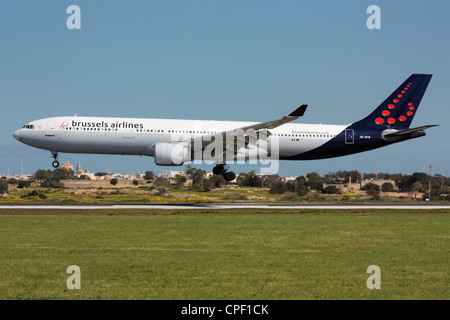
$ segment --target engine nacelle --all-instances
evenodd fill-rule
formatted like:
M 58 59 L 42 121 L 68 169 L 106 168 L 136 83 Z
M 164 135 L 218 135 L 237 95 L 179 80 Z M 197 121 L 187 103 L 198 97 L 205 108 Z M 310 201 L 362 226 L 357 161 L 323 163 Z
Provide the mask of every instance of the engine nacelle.
M 162 166 L 181 166 L 186 161 L 190 160 L 190 155 L 188 152 L 188 147 L 180 143 L 156 143 L 155 146 L 155 154 L 154 156 L 156 164 Z

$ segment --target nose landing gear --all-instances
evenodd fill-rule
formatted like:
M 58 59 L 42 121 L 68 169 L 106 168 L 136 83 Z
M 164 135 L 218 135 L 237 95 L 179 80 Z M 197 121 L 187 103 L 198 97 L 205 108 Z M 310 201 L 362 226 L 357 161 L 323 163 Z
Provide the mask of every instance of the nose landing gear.
M 229 167 L 228 165 L 224 164 L 217 164 L 213 169 L 213 174 L 218 175 L 222 175 L 226 181 L 231 181 L 235 179 L 236 178 L 236 174 L 234 172 L 230 171 L 228 171 Z
M 57 160 L 58 156 L 58 153 L 56 152 L 52 152 L 52 156 L 54 159 L 53 163 L 52 161 L 52 165 L 54 168 L 58 168 L 60 165 L 59 161 Z

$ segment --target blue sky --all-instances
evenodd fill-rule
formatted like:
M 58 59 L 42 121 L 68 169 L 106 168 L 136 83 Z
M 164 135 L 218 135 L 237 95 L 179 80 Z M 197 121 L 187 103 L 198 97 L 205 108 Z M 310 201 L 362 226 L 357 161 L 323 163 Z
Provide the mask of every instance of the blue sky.
M 24 173 L 33 173 L 38 169 L 51 169 L 50 152 L 25 146 L 14 139 L 11 134 L 29 121 L 45 117 L 71 115 L 133 117 L 265 121 L 283 116 L 302 104 L 310 105 L 304 117 L 295 122 L 314 123 L 347 124 L 366 116 L 376 107 L 412 73 L 432 73 L 433 77 L 411 126 L 440 123 L 440 127 L 430 129 L 426 137 L 359 154 L 333 159 L 309 161 L 281 161 L 279 171 L 281 176 L 302 175 L 314 171 L 324 174 L 341 170 L 357 170 L 361 172 L 374 172 L 377 160 L 380 172 L 402 173 L 427 172 L 422 166 L 431 163 L 435 165 L 450 165 L 449 130 L 450 108 L 450 50 L 449 1 L 233 1 L 53 1 L 10 1 L 2 4 L 0 15 L 0 120 L 0 173 L 20 174 L 22 161 Z M 170 168 L 157 167 L 152 157 L 60 154 L 60 162 L 68 160 L 75 165 L 79 162 L 92 172 L 112 170 L 120 173 L 160 172 Z M 367 9 L 373 3 L 381 8 L 381 30 L 370 30 L 366 27 Z M 81 30 L 68 30 L 66 8 L 74 3 L 81 8 Z M 237 172 L 258 171 L 260 166 L 236 165 L 232 169 Z M 450 176 L 450 168 L 433 168 L 433 172 Z M 199 166 L 210 170 L 212 166 Z

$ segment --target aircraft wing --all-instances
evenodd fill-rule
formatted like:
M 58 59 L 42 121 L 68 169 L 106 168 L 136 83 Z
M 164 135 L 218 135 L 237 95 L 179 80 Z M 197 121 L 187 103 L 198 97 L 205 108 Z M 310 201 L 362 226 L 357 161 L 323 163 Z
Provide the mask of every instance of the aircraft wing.
M 222 136 L 223 141 L 226 141 L 226 137 L 230 135 L 235 136 L 246 136 L 250 131 L 257 132 L 264 130 L 270 130 L 297 119 L 304 115 L 307 105 L 302 105 L 288 115 L 278 119 L 266 122 L 258 123 L 243 127 L 236 128 L 218 133 L 206 136 L 199 137 L 198 139 L 202 139 L 207 141 L 208 144 L 212 137 Z M 193 141 L 197 140 L 196 137 Z
M 250 130 L 257 132 L 261 130 L 266 130 L 273 129 L 287 123 L 297 119 L 304 115 L 307 105 L 302 105 L 288 115 L 278 119 L 266 122 L 257 123 L 252 125 L 247 126 L 233 129 L 216 134 L 212 135 L 213 136 L 222 135 L 223 138 L 226 138 L 227 135 L 235 135 L 233 136 L 239 135 L 239 132 L 243 132 L 244 134 Z
M 192 139 L 191 142 L 194 145 L 199 145 L 201 139 L 202 148 L 204 148 L 214 140 L 220 139 L 223 143 L 223 154 L 225 154 L 227 150 L 234 150 L 236 146 L 255 147 L 257 145 L 249 146 L 249 141 L 257 141 L 256 135 L 261 138 L 260 132 L 266 138 L 271 135 L 270 130 L 297 119 L 303 116 L 308 105 L 302 105 L 288 115 L 278 119 L 270 121 L 258 123 L 243 127 L 236 128 L 218 133 Z M 250 136 L 255 139 L 249 139 Z
M 306 110 L 307 106 L 308 105 L 302 105 L 288 115 L 283 117 L 282 118 L 270 121 L 244 127 L 237 129 L 241 129 L 245 131 L 249 129 L 252 129 L 256 131 L 263 129 L 273 129 L 277 127 L 297 119 L 303 116 Z

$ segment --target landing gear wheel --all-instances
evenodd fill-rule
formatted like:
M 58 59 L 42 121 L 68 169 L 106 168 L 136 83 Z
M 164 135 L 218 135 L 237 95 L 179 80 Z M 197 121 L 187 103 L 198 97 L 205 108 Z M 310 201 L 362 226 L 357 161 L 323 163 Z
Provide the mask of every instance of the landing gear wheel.
M 220 164 L 216 165 L 213 169 L 213 174 L 216 175 L 222 175 L 228 170 L 228 166 L 223 164 Z
M 57 152 L 53 152 L 52 150 L 51 154 L 52 152 L 52 156 L 54 159 L 53 163 L 52 161 L 52 165 L 54 168 L 58 168 L 60 164 L 57 159 L 58 158 L 58 154 Z
M 227 181 L 232 181 L 236 178 L 236 174 L 234 172 L 230 171 L 223 173 L 224 180 L 225 179 Z
M 226 181 L 232 181 L 236 178 L 236 174 L 234 172 L 230 171 L 228 171 L 229 167 L 228 165 L 224 164 L 217 164 L 212 170 L 214 175 L 222 175 Z

